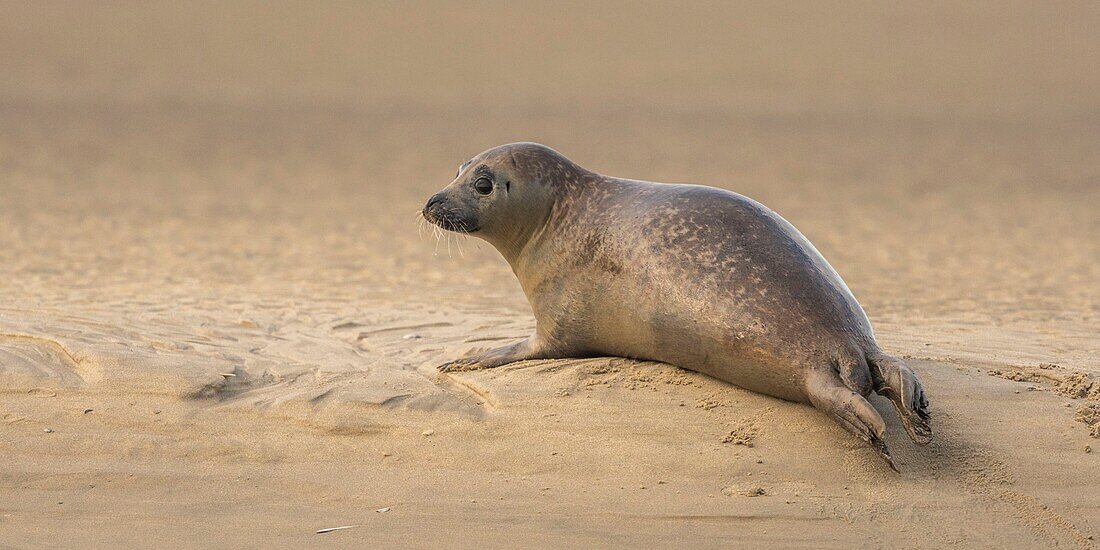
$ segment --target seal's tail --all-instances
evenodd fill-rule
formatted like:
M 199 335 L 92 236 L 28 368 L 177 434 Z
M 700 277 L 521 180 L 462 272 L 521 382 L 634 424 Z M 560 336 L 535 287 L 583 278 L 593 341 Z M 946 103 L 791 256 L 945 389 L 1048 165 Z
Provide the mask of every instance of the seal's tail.
M 929 404 L 920 380 L 904 361 L 884 353 L 880 350 L 875 350 L 867 356 L 875 386 L 875 391 L 891 400 L 910 438 L 918 445 L 926 445 L 932 440 L 933 432 L 930 423 Z

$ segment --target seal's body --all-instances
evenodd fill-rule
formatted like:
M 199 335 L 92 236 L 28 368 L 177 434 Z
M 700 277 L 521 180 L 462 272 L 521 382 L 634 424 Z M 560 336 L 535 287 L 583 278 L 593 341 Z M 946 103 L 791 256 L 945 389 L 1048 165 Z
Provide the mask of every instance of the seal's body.
M 537 318 L 536 333 L 525 341 L 442 366 L 443 370 L 493 367 L 520 360 L 608 355 L 659 361 L 707 374 L 757 392 L 812 404 L 873 445 L 889 461 L 882 418 L 863 397 L 875 390 L 891 399 L 912 439 L 922 445 L 931 439 L 927 402 L 917 376 L 901 361 L 880 351 L 867 317 L 841 278 L 806 238 L 780 216 L 755 201 L 732 192 L 704 186 L 654 183 L 606 177 L 583 169 L 549 148 L 524 142 L 491 149 L 462 166 L 455 181 L 426 204 L 424 217 L 444 228 L 474 234 L 492 243 L 512 266 Z

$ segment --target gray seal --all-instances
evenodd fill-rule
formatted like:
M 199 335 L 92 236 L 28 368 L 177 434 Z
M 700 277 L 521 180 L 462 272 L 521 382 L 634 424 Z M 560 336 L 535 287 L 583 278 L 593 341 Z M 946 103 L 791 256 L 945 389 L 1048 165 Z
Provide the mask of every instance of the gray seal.
M 443 371 L 490 368 L 522 360 L 611 356 L 657 361 L 703 373 L 747 389 L 816 407 L 871 445 L 896 470 L 884 439 L 885 421 L 866 399 L 873 391 L 890 399 L 911 439 L 922 446 L 932 439 L 928 402 L 918 377 L 902 360 L 884 353 L 877 344 L 867 316 L 837 272 L 796 228 L 764 205 L 733 192 L 700 185 L 666 184 L 608 177 L 586 170 L 548 147 L 532 143 L 516 143 L 492 148 L 463 164 L 453 182 L 428 200 L 421 213 L 427 220 L 447 230 L 470 234 L 491 243 L 513 268 L 537 320 L 534 334 L 521 341 L 440 366 Z

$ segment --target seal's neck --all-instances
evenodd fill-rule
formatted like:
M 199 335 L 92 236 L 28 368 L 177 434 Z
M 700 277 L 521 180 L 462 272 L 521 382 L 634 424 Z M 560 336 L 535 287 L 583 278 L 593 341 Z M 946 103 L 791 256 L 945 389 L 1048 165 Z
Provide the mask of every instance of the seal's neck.
M 524 257 L 540 250 L 551 236 L 559 233 L 564 225 L 568 225 L 579 203 L 583 205 L 582 199 L 601 176 L 580 167 L 561 156 L 559 162 L 548 163 L 532 177 L 532 186 L 527 188 L 523 197 L 514 206 L 505 229 L 496 234 L 485 236 L 509 262 L 515 270 Z
M 561 268 L 561 236 L 559 235 L 560 219 L 552 210 L 548 210 L 546 215 L 529 220 L 517 234 L 515 239 L 494 246 L 507 261 L 533 309 L 537 311 L 541 308 L 537 291 L 546 279 Z
M 549 206 L 526 209 L 518 214 L 509 226 L 508 231 L 493 236 L 490 242 L 512 266 L 513 271 L 517 271 L 527 258 L 538 253 L 547 237 L 553 230 L 553 226 L 558 223 L 560 215 L 555 201 L 551 200 Z
M 572 180 L 567 188 L 558 188 L 550 201 L 526 215 L 522 222 L 517 222 L 513 239 L 500 243 L 492 243 L 508 262 L 533 307 L 539 309 L 539 298 L 537 290 L 548 280 L 559 278 L 571 263 L 578 261 L 577 254 L 584 254 L 577 243 L 594 227 L 593 215 L 597 217 L 602 208 L 602 199 L 607 196 L 615 180 L 589 172 L 584 177 Z

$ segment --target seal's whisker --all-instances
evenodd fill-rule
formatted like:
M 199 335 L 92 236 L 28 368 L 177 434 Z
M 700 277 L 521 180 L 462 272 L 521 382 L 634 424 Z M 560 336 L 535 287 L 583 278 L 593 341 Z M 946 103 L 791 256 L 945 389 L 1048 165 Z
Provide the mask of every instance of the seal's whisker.
M 458 222 L 459 227 L 459 231 L 456 238 L 456 244 L 460 257 L 464 257 L 464 251 L 462 247 L 462 242 L 467 235 L 468 237 L 469 233 L 468 226 L 462 221 Z
M 463 237 L 467 234 L 464 228 L 456 237 L 456 245 L 460 258 L 464 258 L 464 251 L 462 247 L 462 243 Z
M 440 236 L 441 231 L 439 227 L 435 225 L 432 225 L 433 236 L 435 240 L 435 243 L 433 251 L 433 255 L 438 255 L 439 250 L 439 246 Z

